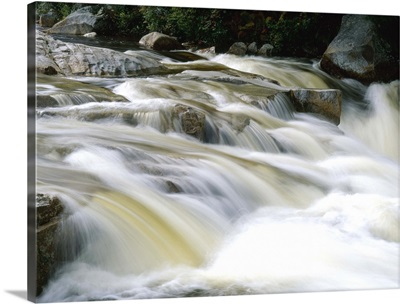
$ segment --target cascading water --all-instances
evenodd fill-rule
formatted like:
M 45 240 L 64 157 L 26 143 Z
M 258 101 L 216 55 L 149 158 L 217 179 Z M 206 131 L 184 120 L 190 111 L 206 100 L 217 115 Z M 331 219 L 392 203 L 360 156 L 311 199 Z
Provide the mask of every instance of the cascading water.
M 37 108 L 37 191 L 57 195 L 66 207 L 66 216 L 59 233 L 59 252 L 66 262 L 57 271 L 39 299 L 44 302 L 254 294 L 286 292 L 343 290 L 399 287 L 399 209 L 398 176 L 399 81 L 365 87 L 358 83 L 335 80 L 321 72 L 315 64 L 262 58 L 221 55 L 204 62 L 165 63 L 180 72 L 175 75 L 119 79 L 76 79 L 110 89 L 126 98 L 126 102 L 95 102 L 90 98 L 83 102 L 81 96 L 51 107 Z M 239 74 L 229 77 L 219 71 L 221 65 L 273 79 L 288 87 L 319 88 L 340 88 L 343 92 L 341 123 L 337 126 L 311 114 L 297 113 L 284 95 L 271 101 L 267 96 L 273 84 L 266 87 L 260 79 L 243 79 Z M 38 87 L 39 93 L 56 89 L 50 84 Z M 186 114 L 190 126 L 180 119 Z

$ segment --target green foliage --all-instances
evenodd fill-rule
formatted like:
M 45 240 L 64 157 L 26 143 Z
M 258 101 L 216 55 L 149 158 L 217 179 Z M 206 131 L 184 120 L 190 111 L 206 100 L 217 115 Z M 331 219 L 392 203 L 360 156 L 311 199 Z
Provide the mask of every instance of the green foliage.
M 171 8 L 167 7 L 142 7 L 141 6 L 140 11 L 143 16 L 146 27 L 149 31 L 156 31 L 161 32 L 166 34 L 170 32 L 168 28 L 168 21 L 167 21 Z
M 54 2 L 37 2 L 37 8 L 36 12 L 37 16 L 47 13 L 51 10 L 55 11 L 54 12 L 60 20 L 64 18 L 74 11 L 82 7 L 82 3 L 74 3 Z
M 312 56 L 321 55 L 327 46 L 337 33 L 339 29 L 342 15 L 306 13 L 282 13 L 278 19 L 270 18 L 266 18 L 267 36 L 267 41 L 274 46 L 274 53 L 283 56 Z
M 204 44 L 209 45 L 222 42 L 226 40 L 227 30 L 223 21 L 226 11 L 224 10 L 192 8 L 171 7 L 142 7 L 140 10 L 143 15 L 144 21 L 148 30 L 161 32 L 165 34 L 177 37 L 181 41 L 188 41 L 200 45 Z
M 212 9 L 173 7 L 148 6 L 111 5 L 53 2 L 38 2 L 37 9 L 37 15 L 46 13 L 51 9 L 62 19 L 72 12 L 84 6 L 91 6 L 93 13 L 101 12 L 103 17 L 98 23 L 95 30 L 99 35 L 108 36 L 128 36 L 137 39 L 152 31 L 156 31 L 176 37 L 182 42 L 188 42 L 200 47 L 215 46 L 221 51 L 225 51 L 233 42 L 240 41 L 247 43 L 256 42 L 260 46 L 265 43 L 269 43 L 274 46 L 273 55 L 282 56 L 295 56 L 314 57 L 322 54 L 327 46 L 337 33 L 340 26 L 342 15 L 302 13 Z M 389 26 L 386 23 L 381 26 L 386 30 Z
M 146 29 L 143 23 L 143 17 L 140 12 L 140 8 L 136 6 L 108 5 L 101 7 L 101 12 L 103 16 L 96 25 L 96 32 L 101 35 L 108 36 L 121 36 L 140 37 L 146 30 Z

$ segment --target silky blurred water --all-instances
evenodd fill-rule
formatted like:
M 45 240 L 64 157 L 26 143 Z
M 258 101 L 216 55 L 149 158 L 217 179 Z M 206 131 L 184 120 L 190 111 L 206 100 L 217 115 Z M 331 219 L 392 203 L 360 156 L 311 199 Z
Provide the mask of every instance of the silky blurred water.
M 267 58 L 219 55 L 206 62 L 189 63 L 177 75 L 119 79 L 78 79 L 110 90 L 127 98 L 127 102 L 100 102 L 87 99 L 37 109 L 37 191 L 57 195 L 65 205 L 68 216 L 62 223 L 59 248 L 66 262 L 55 274 L 39 299 L 46 302 L 231 295 L 387 288 L 399 288 L 399 136 L 399 82 L 364 86 L 353 81 L 333 79 L 319 70 L 317 63 Z M 284 87 L 341 89 L 343 93 L 341 123 L 337 126 L 315 115 L 296 112 L 286 97 L 270 99 L 267 92 L 278 87 L 258 79 L 251 80 L 236 76 L 228 79 L 218 69 L 221 64 L 237 70 L 277 80 Z M 205 135 L 200 139 L 184 132 L 185 127 L 175 114 L 176 104 L 194 109 L 198 119 L 204 115 Z M 49 84 L 38 89 L 42 92 L 55 89 Z

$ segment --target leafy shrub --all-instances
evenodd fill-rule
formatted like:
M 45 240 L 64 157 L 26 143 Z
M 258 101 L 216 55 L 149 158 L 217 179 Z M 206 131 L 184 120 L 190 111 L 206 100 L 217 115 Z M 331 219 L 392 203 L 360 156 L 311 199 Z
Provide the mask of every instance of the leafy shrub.
M 226 10 L 207 9 L 195 8 L 167 7 L 142 7 L 140 10 L 143 15 L 144 21 L 148 30 L 151 31 L 158 31 L 168 35 L 174 36 L 178 38 L 178 40 L 191 42 L 198 45 L 212 45 L 216 43 L 221 43 L 225 41 L 227 37 L 227 30 L 224 21 L 226 15 Z
M 73 3 L 53 2 L 37 2 L 36 10 L 37 18 L 41 15 L 47 13 L 51 10 L 55 11 L 54 12 L 60 20 L 64 18 L 74 11 L 82 7 L 82 3 Z

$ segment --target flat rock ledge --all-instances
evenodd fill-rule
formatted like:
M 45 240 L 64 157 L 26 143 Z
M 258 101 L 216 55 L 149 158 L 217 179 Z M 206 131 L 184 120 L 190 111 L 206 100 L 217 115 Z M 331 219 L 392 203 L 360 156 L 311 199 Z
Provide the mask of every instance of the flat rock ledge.
M 53 37 L 37 30 L 36 33 L 36 69 L 38 73 L 49 75 L 76 76 L 94 76 L 99 77 L 103 76 L 110 77 L 139 76 L 144 76 L 154 74 L 166 74 L 168 71 L 159 61 L 145 56 L 138 52 L 128 54 L 105 48 L 93 47 L 81 44 L 69 43 L 54 39 Z

